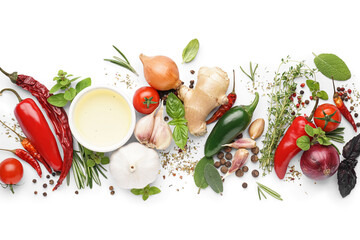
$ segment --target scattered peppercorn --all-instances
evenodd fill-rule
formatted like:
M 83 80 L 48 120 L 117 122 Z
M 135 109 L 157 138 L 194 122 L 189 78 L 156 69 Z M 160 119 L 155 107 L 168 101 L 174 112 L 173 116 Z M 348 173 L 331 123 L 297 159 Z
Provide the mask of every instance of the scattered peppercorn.
M 305 100 L 305 104 L 307 105 L 311 102 L 309 100 Z
M 196 72 L 194 70 L 190 70 L 190 73 L 193 74 Z
M 232 163 L 231 165 L 231 161 L 227 161 L 225 164 L 225 166 L 229 168 L 230 166 L 231 168 Z
M 255 178 L 259 176 L 259 171 L 257 170 L 253 170 L 252 172 L 252 176 L 255 177 Z
M 45 182 L 43 185 L 43 188 L 47 188 L 47 184 Z
M 50 177 L 50 175 L 46 175 L 46 178 L 49 179 Z
M 46 197 L 47 195 L 46 191 L 45 193 L 44 191 L 43 196 Z
M 356 113 L 355 112 L 354 117 L 358 117 L 358 113 Z
M 248 172 L 249 168 L 247 166 L 243 166 L 242 169 L 243 172 Z
M 52 180 L 49 180 L 49 184 L 52 185 L 54 184 L 54 180 L 50 179 Z
M 167 117 L 166 115 L 164 118 L 165 121 L 168 121 L 169 119 L 168 115 Z
M 33 179 L 32 182 L 35 183 L 38 181 L 35 179 Z
M 113 186 L 109 186 L 109 190 L 111 191 L 115 189 L 114 188 Z
M 80 193 L 76 190 L 75 193 L 76 194 Z
M 242 185 L 242 186 L 244 189 L 247 188 L 248 185 L 245 181 Z
M 341 88 L 339 87 L 337 87 L 337 91 L 341 91 Z
M 252 155 L 251 157 L 251 161 L 254 163 L 256 163 L 258 160 L 258 156 L 256 155 Z
M 345 88 L 343 87 L 342 86 L 341 91 L 345 91 Z
M 115 191 L 111 191 L 110 194 L 113 195 L 115 194 Z
M 227 153 L 231 152 L 232 148 L 228 146 L 224 148 L 224 151 Z
M 296 108 L 299 108 L 300 106 L 299 102 L 297 105 L 296 103 Z
M 218 161 L 214 163 L 214 166 L 217 168 L 219 168 L 221 165 L 220 161 Z
M 220 161 L 221 166 L 222 165 L 225 165 L 226 161 L 223 157 Z
M 304 93 L 303 89 L 302 91 L 301 89 L 300 94 L 303 95 Z
M 229 151 L 228 153 L 226 153 L 225 157 L 227 160 L 231 160 L 232 159 L 232 155 Z
M 190 90 L 191 89 L 195 87 L 192 85 L 189 86 Z
M 356 123 L 356 126 L 359 127 L 360 127 L 360 122 Z
M 354 106 L 352 106 L 351 105 L 350 110 L 354 110 Z
M 251 149 L 251 152 L 256 155 L 259 153 L 259 147 L 255 147 Z
M 224 174 L 226 174 L 228 172 L 228 168 L 226 166 L 222 166 L 220 169 L 220 171 Z
M 244 174 L 242 170 L 241 169 L 237 169 L 239 170 L 236 170 L 235 175 L 238 177 L 242 177 Z
M 34 191 L 34 194 L 37 195 L 39 193 L 36 191 Z
M 190 83 L 191 84 L 193 85 L 195 81 L 193 80 L 191 80 Z
M 218 158 L 221 159 L 224 157 L 224 153 L 223 152 L 219 152 L 217 155 Z
M 310 99 L 311 100 L 315 99 L 311 96 L 309 97 Z
M 56 175 L 55 171 L 54 173 L 53 171 L 52 176 L 55 177 Z
M 303 89 L 305 87 L 305 83 L 303 83 L 300 85 Z
M 348 89 L 348 93 L 351 94 L 352 90 L 350 89 Z

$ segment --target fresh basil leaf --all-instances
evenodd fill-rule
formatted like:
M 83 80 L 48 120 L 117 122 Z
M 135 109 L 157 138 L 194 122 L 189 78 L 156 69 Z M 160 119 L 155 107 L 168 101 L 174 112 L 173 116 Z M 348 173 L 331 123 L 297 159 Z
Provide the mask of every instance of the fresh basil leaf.
M 316 96 L 320 98 L 320 99 L 327 100 L 329 99 L 328 94 L 324 91 L 320 91 L 318 92 L 317 92 Z
M 305 125 L 305 130 L 308 135 L 312 137 L 316 134 L 315 131 L 315 129 L 309 125 Z
M 303 137 L 299 137 L 296 142 L 297 146 L 304 151 L 306 151 L 310 149 L 310 138 L 307 136 L 301 136 Z
M 218 171 L 213 165 L 214 164 L 206 164 L 204 171 L 204 174 L 206 181 L 209 185 L 216 193 L 220 193 L 220 195 L 223 191 L 223 182 L 220 175 Z
M 194 175 L 194 181 L 196 186 L 199 187 L 199 191 L 201 189 L 205 189 L 208 185 L 205 178 L 204 173 L 205 166 L 208 164 L 213 164 L 214 162 L 213 158 L 212 157 L 208 158 L 209 157 L 203 157 L 197 164 L 195 168 Z
M 184 63 L 188 63 L 192 61 L 196 56 L 198 52 L 199 48 L 199 43 L 198 39 L 192 39 L 184 49 L 182 54 L 183 62 Z
M 84 79 L 77 83 L 76 88 L 76 92 L 78 93 L 80 92 L 87 87 L 91 86 L 91 78 L 88 78 Z
M 109 157 L 105 156 L 106 157 L 102 157 L 101 160 L 101 164 L 104 165 L 109 164 L 110 160 Z
M 153 186 L 151 187 L 150 187 L 149 191 L 149 195 L 153 195 L 158 194 L 162 191 L 160 189 L 154 186 Z
M 134 189 L 136 188 L 130 190 L 132 194 L 133 193 L 135 195 L 141 195 L 145 192 L 144 191 L 143 189 Z
M 177 125 L 186 124 L 188 121 L 187 120 L 183 118 L 178 118 L 180 119 L 174 119 L 168 122 L 169 125 Z
M 61 93 L 57 94 L 51 96 L 46 100 L 52 105 L 58 107 L 64 107 L 68 102 L 64 97 L 64 93 Z
M 185 115 L 185 111 L 184 106 L 180 99 L 173 93 L 170 93 L 167 98 L 166 103 L 166 111 L 167 113 L 171 118 L 176 119 L 183 118 Z
M 64 99 L 69 100 L 67 101 L 72 101 L 75 97 L 77 93 L 75 89 L 73 88 L 68 89 L 67 91 L 65 91 L 64 95 Z
M 313 54 L 315 55 L 314 62 L 316 66 L 321 73 L 327 77 L 331 79 L 343 81 L 351 78 L 351 73 L 344 61 L 337 56 L 333 54 L 323 54 L 317 55 Z
M 149 194 L 143 194 L 142 198 L 145 202 L 149 197 Z
M 59 91 L 62 86 L 62 85 L 58 83 L 56 84 L 50 89 L 49 93 L 52 94 L 58 91 L 58 89 Z
M 175 143 L 180 149 L 184 149 L 185 146 L 187 142 L 188 136 L 188 127 L 185 125 L 176 125 L 173 132 L 173 138 Z

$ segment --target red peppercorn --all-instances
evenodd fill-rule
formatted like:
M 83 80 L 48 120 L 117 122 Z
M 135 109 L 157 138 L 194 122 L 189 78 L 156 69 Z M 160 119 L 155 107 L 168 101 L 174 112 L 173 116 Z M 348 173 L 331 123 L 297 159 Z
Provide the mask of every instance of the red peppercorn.
M 341 92 L 339 92 L 338 95 L 341 96 L 344 94 Z
M 303 107 L 305 104 L 305 102 L 304 102 L 301 103 Z
M 305 87 L 305 83 L 303 83 L 300 85 L 303 89 Z
M 297 105 L 296 103 L 296 107 L 299 108 L 300 106 L 299 102 Z
M 313 98 L 314 97 L 310 96 L 310 100 L 313 100 Z
M 296 93 L 293 93 L 292 96 L 295 97 L 296 97 Z
M 348 89 L 348 93 L 351 94 L 352 90 L 350 89 Z

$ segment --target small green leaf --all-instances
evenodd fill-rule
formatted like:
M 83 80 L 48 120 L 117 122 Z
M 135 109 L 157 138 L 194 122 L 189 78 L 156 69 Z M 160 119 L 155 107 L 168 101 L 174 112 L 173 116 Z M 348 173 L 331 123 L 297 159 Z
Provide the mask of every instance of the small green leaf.
M 323 54 L 317 55 L 313 54 L 315 55 L 314 62 L 316 66 L 321 73 L 327 77 L 331 79 L 343 81 L 351 78 L 351 73 L 344 61 L 337 56 L 333 54 Z
M 60 91 L 61 86 L 62 88 L 61 84 L 58 83 L 56 84 L 50 89 L 49 93 L 53 94 L 54 93 L 58 91 L 59 89 Z
M 68 102 L 64 97 L 64 93 L 58 93 L 60 94 L 56 94 L 51 96 L 47 99 L 48 102 L 54 106 L 59 107 L 64 107 Z
M 61 86 L 65 87 L 69 85 L 70 85 L 70 81 L 67 79 L 63 79 L 65 80 L 62 80 L 59 82 Z
M 209 185 L 216 193 L 220 193 L 220 195 L 223 191 L 223 182 L 220 175 L 218 171 L 213 165 L 214 164 L 206 164 L 204 171 L 204 174 L 206 181 Z
M 134 189 L 136 188 L 130 190 L 132 194 L 133 193 L 135 195 L 141 195 L 145 192 L 144 191 L 143 189 Z
M 312 137 L 316 134 L 315 131 L 315 129 L 309 125 L 305 125 L 305 130 L 308 135 Z
M 87 87 L 91 86 L 91 78 L 88 78 L 84 79 L 77 83 L 76 88 L 76 92 L 78 93 L 80 92 Z
M 296 142 L 297 146 L 304 151 L 306 151 L 310 149 L 310 138 L 307 136 L 301 136 L 303 137 L 299 137 Z
M 183 118 L 185 115 L 185 111 L 184 106 L 180 99 L 173 93 L 170 93 L 167 98 L 166 103 L 166 111 L 167 113 L 171 118 L 176 119 Z
M 94 160 L 96 164 L 100 164 L 101 162 L 101 158 L 98 157 L 97 156 Z
M 332 145 L 332 144 L 329 138 L 325 137 L 320 137 L 319 139 L 318 137 L 318 142 L 322 145 L 323 145 L 327 146 Z M 320 139 L 321 141 L 322 142 L 319 141 Z
M 323 138 L 319 137 L 318 139 L 317 137 L 317 140 L 320 145 L 325 145 L 323 144 L 324 142 Z
M 174 119 L 168 122 L 169 125 L 175 125 L 186 124 L 188 121 L 187 120 L 183 118 L 178 118 L 180 119 Z
M 108 165 L 110 161 L 109 157 L 105 156 L 106 157 L 102 157 L 101 160 L 101 164 L 106 165 L 107 163 Z
M 149 197 L 149 194 L 143 194 L 142 198 L 145 202 Z
M 328 98 L 329 98 L 327 93 L 324 91 L 320 91 L 318 92 L 317 92 L 316 96 L 319 97 L 319 98 L 324 100 L 328 100 Z
M 314 92 L 319 90 L 320 88 L 319 83 L 313 80 L 306 80 L 306 84 L 311 92 Z
M 184 49 L 182 54 L 183 62 L 183 63 L 187 63 L 192 61 L 196 56 L 198 52 L 199 48 L 199 43 L 198 39 L 192 39 Z
M 188 127 L 185 125 L 176 125 L 173 131 L 173 138 L 175 143 L 180 149 L 184 149 L 187 142 L 188 136 Z
M 68 89 L 67 91 L 65 91 L 64 95 L 64 99 L 67 99 L 65 100 L 71 101 L 75 98 L 76 94 L 76 90 L 73 88 Z
M 194 175 L 194 179 L 195 185 L 201 189 L 205 189 L 208 185 L 205 178 L 204 173 L 205 166 L 208 164 L 214 164 L 214 161 L 212 157 L 208 158 L 209 157 L 203 157 L 197 164 L 195 168 Z
M 88 159 L 87 162 L 87 166 L 90 167 L 94 167 L 96 163 L 95 162 L 94 160 L 90 159 Z
M 162 191 L 160 189 L 154 186 L 153 186 L 151 187 L 150 187 L 149 191 L 149 195 L 153 195 L 158 194 Z

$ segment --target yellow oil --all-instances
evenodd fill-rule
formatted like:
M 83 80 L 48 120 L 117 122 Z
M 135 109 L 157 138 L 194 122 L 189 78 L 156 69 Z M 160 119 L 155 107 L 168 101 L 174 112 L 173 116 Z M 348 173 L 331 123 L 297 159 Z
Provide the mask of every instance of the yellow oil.
M 81 97 L 75 107 L 73 116 L 76 129 L 78 130 L 82 138 L 91 145 L 99 147 L 104 147 L 111 146 L 121 141 L 126 135 L 130 127 L 132 119 L 130 109 L 125 99 L 116 92 L 109 89 L 94 89 Z

